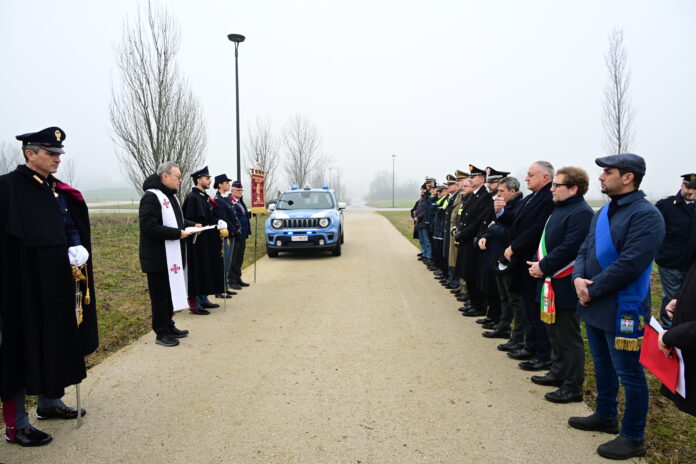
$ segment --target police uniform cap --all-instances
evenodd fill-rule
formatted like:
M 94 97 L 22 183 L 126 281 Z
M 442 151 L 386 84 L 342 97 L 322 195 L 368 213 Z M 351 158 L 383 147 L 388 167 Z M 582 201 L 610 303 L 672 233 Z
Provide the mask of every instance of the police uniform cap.
M 23 146 L 30 145 L 35 145 L 51 152 L 61 154 L 65 153 L 63 149 L 63 141 L 65 140 L 66 136 L 65 132 L 60 128 L 53 126 L 37 132 L 27 133 L 16 136 L 16 139 L 22 142 Z
M 486 168 L 487 180 L 485 180 L 489 183 L 498 181 L 503 178 L 508 176 L 511 172 L 498 171 L 489 166 Z
M 455 179 L 458 180 L 466 179 L 470 177 L 470 175 L 469 174 L 465 172 L 460 170 L 456 170 L 455 173 Z
M 442 184 L 437 187 L 438 192 L 440 192 L 446 189 L 447 186 L 443 184 Z
M 644 175 L 646 171 L 646 167 L 645 160 L 639 155 L 628 153 L 624 153 L 596 158 L 595 163 L 599 166 L 605 168 L 615 168 L 632 172 L 639 175 Z
M 430 183 L 436 181 L 436 179 L 435 178 L 430 176 L 426 176 L 425 179 L 425 183 Z
M 243 188 L 243 187 L 241 182 L 237 180 L 232 183 L 232 187 L 235 188 Z
M 456 183 L 456 177 L 450 174 L 447 174 L 446 179 L 446 184 L 449 185 Z
M 681 175 L 684 185 L 688 188 L 692 189 L 696 189 L 696 174 L 694 173 L 688 173 L 690 174 L 685 174 Z
M 214 177 L 214 184 L 213 188 L 217 189 L 219 185 L 220 184 L 224 182 L 231 182 L 232 180 L 228 178 L 226 174 L 222 174 Z
M 208 166 L 205 166 L 205 167 L 196 171 L 191 174 L 192 179 L 195 180 L 202 177 L 210 177 Z
M 470 175 L 473 176 L 481 176 L 485 177 L 486 175 L 486 171 L 479 168 L 471 164 L 469 166 Z

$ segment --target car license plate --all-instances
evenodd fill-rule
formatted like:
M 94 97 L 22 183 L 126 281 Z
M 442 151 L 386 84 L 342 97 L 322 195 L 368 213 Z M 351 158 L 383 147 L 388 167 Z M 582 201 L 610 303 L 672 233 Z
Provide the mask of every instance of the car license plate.
M 296 242 L 304 242 L 308 241 L 308 236 L 304 235 L 294 235 L 291 237 L 291 241 Z

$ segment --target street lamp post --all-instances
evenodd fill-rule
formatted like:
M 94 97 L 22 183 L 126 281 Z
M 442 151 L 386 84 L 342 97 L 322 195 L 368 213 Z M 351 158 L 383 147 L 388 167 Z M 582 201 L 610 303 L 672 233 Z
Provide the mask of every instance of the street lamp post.
M 394 194 L 395 190 L 395 159 L 396 155 L 392 155 L 392 162 L 393 160 L 392 167 L 392 208 L 396 207 L 395 206 Z
M 239 109 L 239 93 L 238 70 L 238 50 L 239 44 L 245 40 L 245 36 L 238 34 L 228 34 L 228 39 L 234 43 L 235 49 L 235 74 L 236 96 L 236 140 L 237 144 L 236 149 L 237 176 L 236 180 L 241 181 L 241 170 L 240 147 Z

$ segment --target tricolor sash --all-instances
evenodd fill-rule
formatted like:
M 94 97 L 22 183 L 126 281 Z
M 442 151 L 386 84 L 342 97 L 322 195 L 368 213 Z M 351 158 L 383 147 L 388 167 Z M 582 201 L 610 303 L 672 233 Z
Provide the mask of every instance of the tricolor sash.
M 566 277 L 572 274 L 574 270 L 575 259 L 551 276 L 545 276 L 542 288 L 540 302 L 540 308 L 541 312 L 540 317 L 542 321 L 548 324 L 553 324 L 556 320 L 555 293 L 552 284 L 552 279 L 556 279 Z M 543 231 L 540 241 L 537 254 L 537 258 L 539 262 L 546 257 L 548 253 L 545 241 L 546 233 L 546 228 L 551 217 L 549 217 Z
M 643 302 L 648 294 L 652 267 L 652 261 L 645 270 L 640 274 L 636 280 L 617 292 L 616 331 L 615 348 L 619 350 L 634 351 L 639 351 L 645 328 L 645 322 L 643 312 Z M 602 268 L 605 269 L 613 263 L 619 257 L 619 253 L 612 242 L 608 215 L 609 203 L 600 209 L 595 232 L 595 251 L 597 259 Z
M 165 240 L 165 246 L 168 274 L 168 278 L 173 308 L 174 311 L 179 311 L 189 307 L 185 272 L 180 245 L 180 239 L 174 240 Z M 147 191 L 156 195 L 160 203 L 163 225 L 167 227 L 179 228 L 173 208 L 167 196 L 157 189 L 150 189 Z M 174 201 L 178 204 L 178 200 L 174 197 Z

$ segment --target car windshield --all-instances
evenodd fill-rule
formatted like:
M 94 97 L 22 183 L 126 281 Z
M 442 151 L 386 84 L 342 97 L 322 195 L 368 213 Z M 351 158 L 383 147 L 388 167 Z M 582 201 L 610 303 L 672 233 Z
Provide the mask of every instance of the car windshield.
M 327 192 L 299 191 L 295 191 L 284 193 L 277 202 L 277 210 L 318 209 L 329 209 L 334 207 L 334 203 L 331 194 Z

